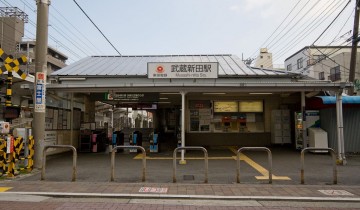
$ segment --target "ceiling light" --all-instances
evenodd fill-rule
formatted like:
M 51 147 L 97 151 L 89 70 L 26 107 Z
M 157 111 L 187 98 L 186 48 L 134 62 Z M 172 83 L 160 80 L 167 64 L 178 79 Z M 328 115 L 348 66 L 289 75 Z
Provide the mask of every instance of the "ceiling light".
M 227 93 L 212 93 L 208 92 L 210 93 L 202 93 L 205 95 L 224 95 Z
M 175 95 L 176 94 L 177 95 L 181 93 L 172 93 L 168 92 L 170 93 L 161 93 L 159 94 L 166 95 Z
M 274 93 L 262 93 L 258 92 L 260 93 L 254 92 L 256 93 L 250 93 L 248 94 L 255 95 L 270 95 Z
M 169 98 L 163 97 L 158 99 L 162 100 L 167 100 Z

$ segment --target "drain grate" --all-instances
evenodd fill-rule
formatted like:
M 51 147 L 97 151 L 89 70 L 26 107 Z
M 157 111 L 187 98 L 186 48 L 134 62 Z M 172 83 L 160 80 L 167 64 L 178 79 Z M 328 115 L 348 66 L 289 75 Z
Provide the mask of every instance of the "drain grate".
M 195 180 L 194 175 L 184 175 L 183 178 L 185 180 L 194 180 L 194 178 Z

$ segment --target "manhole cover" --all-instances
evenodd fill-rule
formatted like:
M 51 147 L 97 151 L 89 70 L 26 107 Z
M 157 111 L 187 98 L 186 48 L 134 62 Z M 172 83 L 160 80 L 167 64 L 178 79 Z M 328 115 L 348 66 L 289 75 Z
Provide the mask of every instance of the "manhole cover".
M 183 178 L 185 180 L 194 180 L 194 175 L 184 175 Z

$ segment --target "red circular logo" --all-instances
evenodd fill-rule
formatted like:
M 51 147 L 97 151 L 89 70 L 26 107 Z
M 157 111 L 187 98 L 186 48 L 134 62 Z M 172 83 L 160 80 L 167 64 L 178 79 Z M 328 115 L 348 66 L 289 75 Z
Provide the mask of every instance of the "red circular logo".
M 163 73 L 164 71 L 164 70 L 163 66 L 159 66 L 156 68 L 156 72 L 159 73 Z

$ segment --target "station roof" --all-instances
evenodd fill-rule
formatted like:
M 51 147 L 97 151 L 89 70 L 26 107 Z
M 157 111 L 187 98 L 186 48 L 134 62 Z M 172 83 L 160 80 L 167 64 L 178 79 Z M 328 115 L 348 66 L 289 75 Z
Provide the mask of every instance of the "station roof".
M 234 76 L 285 76 L 291 74 L 285 71 L 255 68 L 245 65 L 241 59 L 238 56 L 229 54 L 220 54 L 218 55 L 165 55 L 131 56 L 93 56 L 85 58 L 61 69 L 51 74 L 51 76 L 96 76 L 147 76 L 147 63 L 152 62 L 219 62 L 219 71 L 218 73 L 219 77 Z
M 332 91 L 351 86 L 350 83 L 342 84 L 329 81 L 322 81 L 297 73 L 292 73 L 285 71 L 256 68 L 245 65 L 244 63 L 238 56 L 229 54 L 214 54 L 212 55 L 147 55 L 139 56 L 93 56 L 85 58 L 52 73 L 50 76 L 51 83 L 46 88 L 72 92 L 122 92 L 126 91 L 131 92 L 176 92 L 180 91 L 191 92 L 220 92 L 218 91 L 235 92 L 287 92 L 310 91 Z M 148 63 L 184 63 L 186 62 L 199 63 L 218 63 L 218 78 L 148 78 Z

